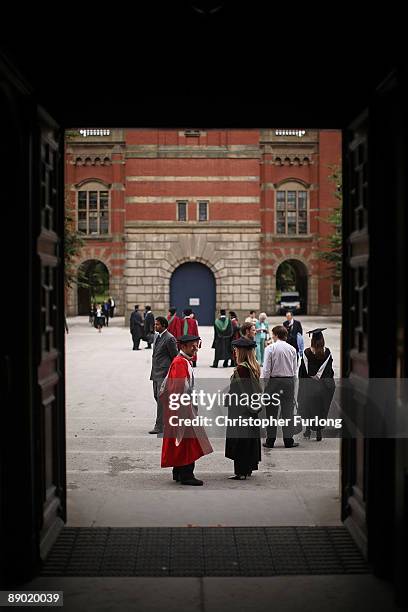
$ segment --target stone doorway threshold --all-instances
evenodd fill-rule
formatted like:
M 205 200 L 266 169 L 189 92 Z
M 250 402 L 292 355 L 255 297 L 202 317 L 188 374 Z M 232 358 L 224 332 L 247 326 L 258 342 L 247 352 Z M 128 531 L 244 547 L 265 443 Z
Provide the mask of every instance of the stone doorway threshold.
M 139 576 L 178 576 L 182 577 L 229 576 L 317 575 L 322 574 L 363 574 L 371 571 L 345 527 L 203 527 L 181 528 L 63 528 L 43 567 L 41 576 L 81 576 L 85 577 L 114 576 L 132 577 Z

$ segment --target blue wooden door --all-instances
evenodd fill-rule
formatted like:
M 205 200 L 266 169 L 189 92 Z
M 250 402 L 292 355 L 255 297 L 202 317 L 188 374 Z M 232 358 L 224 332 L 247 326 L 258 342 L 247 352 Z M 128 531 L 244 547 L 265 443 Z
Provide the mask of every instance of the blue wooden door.
M 191 308 L 195 315 L 199 325 L 213 325 L 215 313 L 216 291 L 215 280 L 212 272 L 208 267 L 200 263 L 186 263 L 179 266 L 174 272 L 171 278 L 170 287 L 170 307 L 176 307 L 179 316 L 185 308 Z

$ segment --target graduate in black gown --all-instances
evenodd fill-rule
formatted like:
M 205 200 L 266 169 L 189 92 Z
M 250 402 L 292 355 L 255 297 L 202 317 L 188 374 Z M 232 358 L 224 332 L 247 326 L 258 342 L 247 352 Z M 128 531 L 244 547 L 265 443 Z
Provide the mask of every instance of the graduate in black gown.
M 231 338 L 233 334 L 233 330 L 231 320 L 226 315 L 226 310 L 222 309 L 220 311 L 220 316 L 215 320 L 214 327 L 214 338 L 212 346 L 215 350 L 214 361 L 211 367 L 217 368 L 219 360 L 223 360 L 223 367 L 228 367 L 228 361 L 232 361 L 231 346 Z
M 256 342 L 241 338 L 232 342 L 234 354 L 234 359 L 237 364 L 232 375 L 229 392 L 231 396 L 228 406 L 228 418 L 232 419 L 240 416 L 245 419 L 251 417 L 256 418 L 261 408 L 252 409 L 249 402 L 239 400 L 245 395 L 250 397 L 254 393 L 258 394 L 263 392 L 260 385 L 260 368 L 255 356 Z M 234 461 L 234 469 L 235 475 L 232 479 L 243 480 L 250 476 L 254 470 L 258 470 L 258 464 L 261 460 L 260 427 L 247 425 L 247 427 L 228 425 L 226 435 L 225 456 Z M 237 394 L 238 401 L 234 401 L 235 396 L 231 394 Z
M 327 328 L 318 328 L 307 333 L 311 336 L 311 346 L 304 351 L 301 357 L 301 362 L 299 372 L 299 381 L 298 406 L 302 419 L 326 419 L 329 411 L 335 388 L 333 365 L 333 359 L 329 348 L 325 347 L 325 342 L 322 332 Z M 310 439 L 312 430 L 316 431 L 316 441 L 322 441 L 322 428 L 324 427 L 317 425 L 306 426 L 304 437 Z

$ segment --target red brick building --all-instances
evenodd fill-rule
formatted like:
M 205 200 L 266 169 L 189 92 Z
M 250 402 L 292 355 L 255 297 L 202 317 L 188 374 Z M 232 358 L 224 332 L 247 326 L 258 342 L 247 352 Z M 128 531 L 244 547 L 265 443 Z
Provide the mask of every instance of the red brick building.
M 66 186 L 70 201 L 76 212 L 78 227 L 86 242 L 78 262 L 85 269 L 89 262 L 101 261 L 109 272 L 109 292 L 116 300 L 119 313 L 128 315 L 135 304 L 151 304 L 155 313 L 165 312 L 171 303 L 180 308 L 191 306 L 203 323 L 212 317 L 215 308 L 232 308 L 242 315 L 250 309 L 275 314 L 277 285 L 284 262 L 288 262 L 293 278 L 293 289 L 300 291 L 307 314 L 338 314 L 340 306 L 339 292 L 324 263 L 317 257 L 320 239 L 334 230 L 325 220 L 336 205 L 330 167 L 341 162 L 341 133 L 333 130 L 219 129 L 112 129 L 71 131 L 66 138 Z M 87 307 L 79 290 L 73 289 L 68 294 L 68 314 L 85 313 Z

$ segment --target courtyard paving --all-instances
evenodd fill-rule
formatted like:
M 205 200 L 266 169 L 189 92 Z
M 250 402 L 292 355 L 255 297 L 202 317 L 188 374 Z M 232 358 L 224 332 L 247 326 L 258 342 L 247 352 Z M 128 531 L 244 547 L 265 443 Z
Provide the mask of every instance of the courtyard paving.
M 224 439 L 212 436 L 214 452 L 196 462 L 196 476 L 205 480 L 205 486 L 197 488 L 183 487 L 171 480 L 171 469 L 160 469 L 161 438 L 147 433 L 154 424 L 155 407 L 150 380 L 151 350 L 132 351 L 131 336 L 121 317 L 113 318 L 100 334 L 89 323 L 87 317 L 68 318 L 69 332 L 66 336 L 66 394 L 68 526 L 196 526 L 339 525 L 339 439 L 327 438 L 320 443 L 297 436 L 301 446 L 291 450 L 283 448 L 281 438 L 273 450 L 262 449 L 262 460 L 259 471 L 249 480 L 236 482 L 228 479 L 233 473 L 232 462 L 224 457 Z M 219 379 L 220 385 L 227 385 L 232 368 L 210 369 L 213 358 L 211 327 L 200 327 L 200 334 L 203 341 L 195 374 L 197 378 Z M 304 330 L 327 326 L 326 342 L 333 352 L 336 374 L 339 375 L 340 319 L 331 317 L 301 317 Z M 282 318 L 270 317 L 272 325 L 281 322 Z

